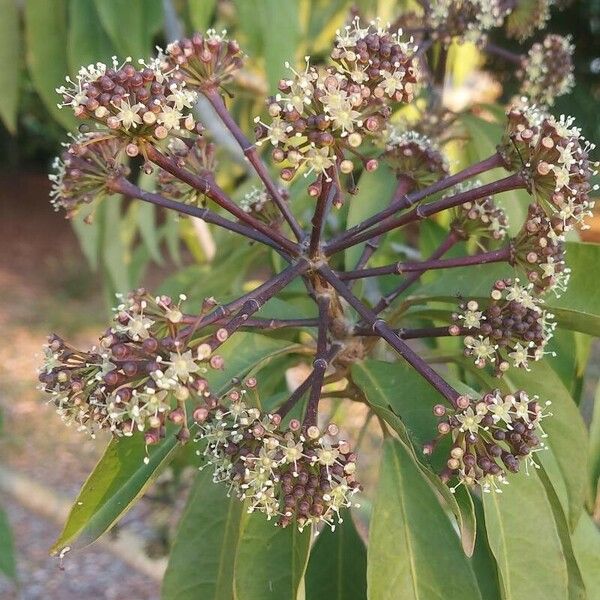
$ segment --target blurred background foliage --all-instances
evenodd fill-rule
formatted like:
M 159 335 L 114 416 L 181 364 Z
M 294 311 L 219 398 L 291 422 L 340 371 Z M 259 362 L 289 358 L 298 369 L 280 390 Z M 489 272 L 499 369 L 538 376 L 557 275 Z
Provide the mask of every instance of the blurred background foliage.
M 237 38 L 248 55 L 246 66 L 232 87 L 231 110 L 251 138 L 253 117 L 264 110 L 264 96 L 275 91 L 278 80 L 286 73 L 285 60 L 294 58 L 298 66 L 307 54 L 317 61 L 325 58 L 336 29 L 346 23 L 352 11 L 392 21 L 412 7 L 413 0 L 151 0 L 0 0 L 0 114 L 1 120 L 0 155 L 3 168 L 32 168 L 47 171 L 67 131 L 77 127 L 69 111 L 58 109 L 56 89 L 67 74 L 75 75 L 80 66 L 98 61 L 110 62 L 112 56 L 138 58 L 151 56 L 157 47 L 182 34 L 208 28 L 227 29 L 232 37 Z M 215 244 L 225 242 L 194 220 L 180 220 L 174 215 L 158 214 L 153 206 L 116 201 L 97 206 L 91 226 L 83 223 L 83 215 L 72 222 L 90 267 L 101 273 L 109 300 L 115 291 L 125 291 L 143 282 L 148 266 L 189 265 L 175 276 L 178 286 L 185 287 L 185 279 L 197 279 L 206 264 L 213 260 Z M 556 14 L 547 29 L 573 35 L 578 50 L 575 56 L 577 85 L 572 94 L 559 99 L 556 109 L 574 115 L 589 139 L 600 139 L 600 118 L 596 107 L 600 98 L 600 0 L 574 3 L 569 9 Z M 468 44 L 452 48 L 453 89 L 450 102 L 460 110 L 467 108 L 473 97 L 480 102 L 501 102 L 515 94 L 514 82 L 502 76 L 502 65 L 483 61 L 478 51 Z M 219 170 L 219 183 L 237 200 L 252 187 L 237 148 L 210 115 L 209 107 L 198 105 L 199 116 L 221 147 L 221 162 L 227 162 L 229 168 Z M 471 141 L 447 147 L 455 166 L 486 156 L 499 138 L 499 127 L 468 112 L 462 120 Z M 289 193 L 303 195 L 303 185 L 292 185 Z M 218 282 L 212 281 L 208 293 L 220 293 Z M 494 80 L 481 76 L 481 68 L 492 73 Z M 244 257 L 251 267 L 252 254 Z

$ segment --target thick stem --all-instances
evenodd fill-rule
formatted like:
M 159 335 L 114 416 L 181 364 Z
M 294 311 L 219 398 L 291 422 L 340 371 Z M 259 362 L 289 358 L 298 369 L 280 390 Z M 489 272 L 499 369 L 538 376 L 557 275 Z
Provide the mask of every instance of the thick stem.
M 312 385 L 315 374 L 315 370 L 313 369 L 306 379 L 295 389 L 287 400 L 281 406 L 276 412 L 279 416 L 284 417 L 292 410 L 297 403 Z M 329 364 L 342 347 L 342 344 L 332 344 L 326 354 L 325 359 Z
M 319 315 L 319 324 L 316 355 L 313 364 L 313 377 L 309 399 L 303 424 L 307 427 L 317 424 L 318 408 L 325 373 L 328 366 L 328 362 L 326 358 L 327 352 L 327 343 L 329 320 L 329 311 L 330 299 L 329 295 L 322 295 L 318 297 Z
M 276 330 L 290 328 L 317 327 L 320 322 L 317 318 L 278 319 L 255 318 L 248 318 L 242 326 L 244 328 L 264 330 Z
M 512 253 L 510 245 L 497 250 L 466 256 L 447 259 L 428 260 L 414 263 L 405 263 L 399 262 L 374 268 L 357 271 L 351 271 L 339 273 L 338 276 L 343 280 L 359 279 L 392 274 L 415 273 L 421 274 L 426 271 L 431 270 L 461 267 L 507 261 L 510 261 Z
M 454 333 L 450 333 L 448 325 L 441 327 L 413 328 L 412 329 L 408 328 L 392 329 L 401 339 L 417 339 L 437 337 L 445 337 L 459 335 L 465 335 L 467 330 L 460 328 L 458 334 Z M 373 331 L 371 327 L 358 326 L 354 328 L 354 334 L 362 336 L 373 336 L 378 334 Z
M 331 203 L 336 192 L 335 184 L 332 177 L 329 183 L 325 180 L 318 198 L 315 210 L 312 219 L 312 228 L 309 245 L 309 256 L 314 259 L 319 252 L 322 234 L 328 210 Z
M 124 178 L 113 179 L 108 182 L 108 187 L 116 193 L 148 202 L 158 206 L 201 219 L 207 222 L 244 236 L 250 239 L 264 244 L 276 250 L 280 253 L 287 257 L 287 253 L 272 239 L 249 227 L 240 223 L 230 221 L 206 208 L 189 205 L 174 201 L 152 192 L 145 191 Z
M 242 208 L 235 204 L 211 178 L 199 176 L 178 165 L 175 161 L 164 155 L 151 144 L 146 144 L 145 149 L 148 159 L 181 180 L 204 194 L 241 221 L 259 231 L 274 241 L 293 256 L 299 255 L 298 246 L 293 242 L 257 219 L 245 212 Z
M 381 235 L 367 241 L 359 258 L 354 268 L 355 272 L 364 268 L 372 256 L 378 248 L 383 236 Z M 410 177 L 400 176 L 398 182 L 392 201 L 393 202 L 395 198 L 403 197 L 410 189 L 414 185 L 414 181 Z
M 332 241 L 330 245 L 339 243 L 359 233 L 372 226 L 381 222 L 398 211 L 409 207 L 432 195 L 445 190 L 489 170 L 503 166 L 503 158 L 497 153 L 490 157 L 472 165 L 465 169 L 451 176 L 446 177 L 427 187 L 409 194 L 404 194 L 396 195 L 388 207 L 349 229 Z
M 205 91 L 204 94 L 219 116 L 221 120 L 232 134 L 236 140 L 250 163 L 263 183 L 268 192 L 289 225 L 297 240 L 300 241 L 304 238 L 304 232 L 291 210 L 288 203 L 281 194 L 279 189 L 271 177 L 265 165 L 260 158 L 255 145 L 251 143 L 239 127 L 225 106 L 222 96 L 216 90 Z
M 319 269 L 320 273 L 341 296 L 353 307 L 366 323 L 421 375 L 424 379 L 450 402 L 455 405 L 460 394 L 451 386 L 428 364 L 393 331 L 393 329 L 357 298 L 352 293 L 342 280 L 326 265 L 322 265 Z
M 411 274 L 398 286 L 380 299 L 373 309 L 377 315 L 386 308 L 400 295 L 406 291 L 414 284 L 418 281 L 425 271 L 418 271 Z M 442 257 L 458 240 L 457 234 L 452 230 L 440 245 L 430 256 L 428 260 L 435 260 Z
M 526 187 L 526 181 L 520 173 L 516 173 L 493 183 L 481 186 L 416 207 L 410 211 L 396 218 L 387 220 L 373 228 L 341 241 L 335 240 L 325 247 L 325 252 L 328 256 L 360 243 L 369 239 L 405 225 L 431 216 L 444 210 L 458 206 L 465 203 L 503 192 Z

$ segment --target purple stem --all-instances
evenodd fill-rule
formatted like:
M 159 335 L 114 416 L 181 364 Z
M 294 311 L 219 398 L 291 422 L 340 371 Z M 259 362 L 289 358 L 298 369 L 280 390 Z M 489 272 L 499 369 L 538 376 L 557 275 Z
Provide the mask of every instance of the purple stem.
M 417 282 L 425 271 L 419 271 L 411 274 L 398 286 L 386 295 L 382 297 L 373 309 L 377 315 L 391 304 L 391 302 Z M 458 240 L 458 237 L 454 231 L 451 231 L 445 239 L 435 251 L 430 255 L 429 260 L 435 260 L 442 257 Z
M 484 51 L 502 58 L 517 65 L 521 66 L 523 62 L 524 57 L 492 43 L 488 42 L 484 48 Z
M 272 239 L 249 227 L 240 223 L 230 221 L 206 208 L 197 207 L 168 199 L 158 194 L 146 191 L 123 178 L 109 180 L 108 185 L 112 192 L 113 191 L 132 198 L 136 198 L 177 212 L 202 219 L 207 222 L 221 227 L 244 236 L 250 239 L 264 244 L 276 250 L 287 258 L 287 255 L 281 247 Z
M 446 337 L 456 335 L 450 333 L 448 325 L 443 327 L 414 328 L 412 329 L 402 328 L 393 330 L 400 338 L 405 340 L 410 339 L 418 339 L 436 337 Z M 354 327 L 354 335 L 369 336 L 378 335 L 370 327 L 360 326 Z M 466 330 L 461 329 L 458 335 L 464 335 Z
M 260 158 L 255 145 L 251 143 L 239 127 L 225 106 L 222 96 L 216 90 L 204 91 L 205 96 L 238 143 L 246 157 L 265 186 L 265 187 L 287 222 L 298 241 L 302 240 L 304 236 L 304 232 L 291 210 L 288 203 L 282 196 L 279 189 L 272 179 L 265 165 Z
M 526 181 L 520 173 L 516 173 L 498 181 L 462 192 L 424 205 L 418 206 L 406 213 L 396 218 L 387 220 L 373 228 L 341 241 L 335 239 L 325 247 L 325 252 L 328 256 L 360 243 L 368 239 L 404 225 L 426 218 L 444 210 L 455 207 L 467 202 L 503 192 L 526 187 Z
M 342 280 L 326 265 L 321 265 L 318 270 L 321 274 L 330 284 L 357 312 L 367 324 L 371 326 L 372 330 L 383 339 L 444 397 L 455 406 L 460 394 L 451 386 L 440 375 L 400 338 L 388 324 L 380 318 L 357 298 L 352 293 Z
M 374 268 L 339 273 L 338 276 L 343 280 L 348 280 L 366 278 L 392 274 L 415 273 L 421 274 L 425 271 L 437 269 L 453 268 L 507 261 L 511 261 L 512 249 L 509 245 L 498 250 L 481 253 L 475 255 L 444 259 L 429 260 L 415 263 L 405 263 L 399 262 Z
M 257 219 L 245 212 L 242 208 L 235 204 L 211 178 L 203 177 L 194 174 L 186 169 L 181 167 L 174 161 L 160 152 L 150 144 L 146 144 L 145 149 L 148 159 L 189 185 L 201 192 L 214 201 L 220 206 L 235 216 L 241 221 L 259 231 L 271 239 L 293 256 L 297 256 L 299 252 L 296 244 Z
M 451 176 L 442 179 L 432 185 L 407 195 L 402 194 L 394 197 L 388 208 L 377 213 L 353 227 L 347 230 L 342 234 L 333 240 L 329 245 L 335 245 L 357 234 L 389 217 L 399 210 L 407 208 L 424 199 L 429 196 L 449 188 L 474 177 L 484 172 L 504 165 L 503 160 L 500 155 L 497 153 L 490 157 L 463 170 Z
M 307 427 L 317 424 L 318 408 L 325 373 L 328 366 L 328 362 L 326 358 L 327 350 L 327 343 L 329 320 L 329 311 L 330 299 L 329 295 L 322 295 L 317 298 L 319 309 L 319 324 L 316 355 L 313 364 L 313 375 L 310 395 L 303 424 Z
M 333 179 L 329 182 L 325 181 L 319 195 L 312 219 L 312 228 L 309 245 L 309 255 L 312 259 L 316 257 L 320 249 L 322 233 L 328 209 L 336 193 L 336 185 Z

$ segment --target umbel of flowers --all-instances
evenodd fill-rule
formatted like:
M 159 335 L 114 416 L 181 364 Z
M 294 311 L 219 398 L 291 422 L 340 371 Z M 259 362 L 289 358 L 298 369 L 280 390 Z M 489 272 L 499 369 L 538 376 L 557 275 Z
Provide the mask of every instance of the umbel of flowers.
M 451 435 L 452 446 L 442 478 L 448 480 L 452 477 L 458 477 L 459 484 L 480 485 L 484 492 L 494 491 L 501 492 L 501 485 L 506 484 L 505 470 L 516 473 L 522 464 L 537 466 L 532 455 L 544 447 L 540 439 L 545 435 L 539 423 L 548 415 L 536 397 L 531 398 L 523 389 L 511 394 L 503 394 L 498 390 L 492 390 L 477 400 L 464 395 L 458 398 L 454 409 L 449 411 L 442 405 L 434 406 L 434 413 L 440 418 L 438 429 L 440 436 Z M 455 492 L 456 485 L 450 490 Z
M 245 401 L 245 390 L 233 389 L 221 403 L 210 397 L 205 405 L 198 407 L 193 414 L 194 421 L 199 425 L 198 441 L 204 445 L 203 457 L 214 470 L 214 482 L 225 482 L 236 496 L 247 503 L 248 512 L 260 511 L 269 519 L 276 518 L 279 526 L 286 526 L 295 521 L 301 531 L 307 524 L 324 522 L 334 528 L 335 520 L 340 520 L 339 510 L 352 506 L 351 498 L 360 488 L 354 477 L 356 457 L 347 442 L 338 440 L 338 427 L 331 422 L 322 432 L 315 424 L 304 428 L 297 419 L 292 419 L 286 428 L 282 427 L 282 417 L 278 414 L 263 414 Z M 257 382 L 251 378 L 245 385 L 253 388 Z
M 507 472 L 532 464 L 533 453 L 542 448 L 540 422 L 545 415 L 538 400 L 523 390 L 510 394 L 493 391 L 475 399 L 460 394 L 407 340 L 461 335 L 464 351 L 478 366 L 501 376 L 508 368 L 524 369 L 547 353 L 554 325 L 541 297 L 550 290 L 560 293 L 568 284 L 563 234 L 582 225 L 592 209 L 592 148 L 569 117 L 556 117 L 524 100 L 507 111 L 505 132 L 494 155 L 451 174 L 440 140 L 422 135 L 453 127 L 454 119 L 433 94 L 426 111 L 428 120 L 401 129 L 399 111 L 415 98 L 417 81 L 434 90 L 439 83 L 427 63 L 439 53 L 440 65 L 450 40 L 476 40 L 484 51 L 493 49 L 485 33 L 506 21 L 519 38 L 536 23 L 522 19 L 542 14 L 542 2 L 450 1 L 427 3 L 428 20 L 416 40 L 376 21 L 365 25 L 357 18 L 338 31 L 326 64 L 314 64 L 307 56 L 304 67 L 280 82 L 278 94 L 267 100 L 267 117 L 256 120 L 257 143 L 252 145 L 227 109 L 222 93 L 244 63 L 238 43 L 212 31 L 175 42 L 151 62 L 88 66 L 59 91 L 63 102 L 86 125 L 66 146 L 53 177 L 52 204 L 71 215 L 80 207 L 118 194 L 199 218 L 276 253 L 284 267 L 255 289 L 224 304 L 208 297 L 197 314 L 185 314 L 181 300 L 135 291 L 117 307 L 112 324 L 94 348 L 80 352 L 55 335 L 50 338 L 39 380 L 65 422 L 93 433 L 103 428 L 116 436 L 143 435 L 148 446 L 158 443 L 175 428 L 181 443 L 194 436 L 206 464 L 248 508 L 284 525 L 332 524 L 360 487 L 354 479 L 357 459 L 348 441 L 338 439 L 338 427 L 318 419 L 324 383 L 351 381 L 350 364 L 366 356 L 381 339 L 431 385 L 448 404 L 435 406 L 439 436 L 450 435 L 453 443 L 442 478 L 455 487 L 457 482 L 499 492 Z M 234 382 L 224 395 L 209 388 L 211 370 L 224 368 L 219 347 L 240 330 L 266 333 L 283 328 L 312 333 L 312 339 L 297 335 L 304 352 L 315 355 L 309 376 L 270 414 L 259 411 L 254 378 Z M 405 328 L 409 313 L 392 323 L 395 302 L 431 270 L 475 266 L 496 262 L 518 271 L 523 283 L 510 275 L 495 282 L 487 299 L 461 298 L 459 310 L 441 327 Z M 243 151 L 260 182 L 238 203 L 216 183 L 215 147 L 190 110 L 199 94 L 205 96 Z M 545 93 L 544 105 L 568 87 L 571 46 L 558 39 L 548 38 L 516 62 L 529 68 L 523 87 L 532 98 Z M 449 227 L 446 236 L 428 258 L 374 267 L 368 266 L 384 235 L 442 215 Z M 387 205 L 340 232 L 340 218 L 328 218 L 356 189 L 354 174 L 374 171 L 385 160 L 397 181 Z M 272 178 L 256 147 L 267 148 L 286 182 L 301 173 L 311 177 L 307 192 L 315 205 L 309 218 L 295 216 L 286 193 Z M 294 281 L 316 306 L 315 317 L 262 318 L 260 309 Z M 508 218 L 495 201 L 496 194 L 523 188 L 533 197 L 525 220 L 515 238 L 507 239 Z M 374 283 L 368 303 L 353 288 L 354 280 L 395 274 L 401 281 L 384 295 Z M 133 182 L 132 165 L 139 161 L 146 172 L 156 172 L 152 190 Z M 346 265 L 342 252 L 363 245 L 354 265 Z M 306 409 L 300 419 L 285 420 L 307 395 Z M 491 180 L 493 169 L 506 168 L 505 178 Z

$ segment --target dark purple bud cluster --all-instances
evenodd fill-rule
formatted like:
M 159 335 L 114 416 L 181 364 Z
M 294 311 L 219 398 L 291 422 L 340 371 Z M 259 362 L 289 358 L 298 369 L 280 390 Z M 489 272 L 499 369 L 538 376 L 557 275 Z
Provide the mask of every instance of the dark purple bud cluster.
M 292 79 L 280 81 L 279 88 L 281 93 L 268 101 L 268 109 L 271 120 L 268 124 L 256 119 L 256 135 L 259 142 L 268 142 L 273 146 L 272 157 L 282 167 L 281 178 L 289 181 L 302 168 L 307 175 L 315 173 L 318 179 L 309 186 L 309 194 L 314 197 L 319 196 L 323 182 L 331 179 L 330 171 L 338 169 L 348 175 L 355 167 L 349 155 L 359 158 L 367 171 L 377 168 L 377 160 L 366 158 L 357 152 L 364 139 L 380 133 L 391 113 L 390 102 L 408 102 L 412 100 L 417 80 L 417 73 L 412 42 L 401 42 L 399 34 L 393 34 L 373 23 L 364 29 L 356 18 L 351 25 L 338 32 L 332 53 L 333 67 L 316 68 L 307 63 L 304 72 L 293 71 Z
M 597 187 L 592 187 L 590 180 L 596 172 L 596 164 L 590 161 L 589 153 L 595 146 L 586 141 L 579 128 L 573 126 L 573 119 L 563 115 L 558 119 L 532 106 L 515 106 L 509 110 L 507 127 L 502 143 L 499 148 L 508 169 L 522 172 L 528 179 L 530 192 L 538 204 L 542 206 L 550 218 L 558 216 L 562 222 L 562 226 L 557 233 L 569 230 L 578 225 L 582 225 L 586 217 L 590 215 L 594 204 L 590 197 L 590 192 Z
M 491 196 L 462 204 L 455 209 L 450 228 L 462 239 L 468 239 L 472 237 L 485 237 L 495 240 L 500 240 L 506 237 L 508 230 L 508 218 L 504 210 L 498 207 Z M 482 182 L 476 181 L 471 184 L 463 184 L 455 187 L 452 193 L 460 193 L 480 186 Z
M 528 369 L 530 361 L 540 360 L 545 353 L 545 347 L 552 336 L 555 326 L 551 314 L 541 308 L 540 303 L 530 292 L 532 286 L 522 287 L 517 280 L 504 279 L 496 281 L 491 291 L 490 300 L 482 305 L 473 299 L 460 305 L 461 312 L 453 315 L 454 324 L 448 329 L 452 335 L 464 335 L 465 355 L 474 357 L 476 366 L 483 368 L 488 362 L 494 365 L 496 375 L 501 376 L 511 366 Z
M 75 136 L 70 144 L 65 144 L 65 149 L 61 156 L 56 158 L 53 164 L 54 172 L 48 176 L 52 184 L 50 195 L 55 210 L 64 209 L 69 217 L 76 213 L 81 205 L 88 204 L 97 199 L 101 199 L 111 193 L 106 184 L 111 178 L 128 175 L 129 170 L 125 163 L 125 158 L 122 145 L 119 141 L 100 132 L 92 132 Z
M 120 67 L 114 58 L 112 67 L 100 63 L 81 68 L 74 82 L 67 77 L 67 85 L 56 89 L 63 98 L 63 106 L 71 107 L 76 117 L 93 121 L 104 128 L 127 139 L 134 139 L 127 147 L 127 153 L 131 156 L 135 156 L 141 151 L 134 138 L 165 139 L 172 130 L 194 130 L 196 126 L 194 118 L 190 111 L 196 99 L 196 93 L 187 89 L 170 74 L 162 71 L 158 59 L 139 69 L 131 64 L 130 59 Z
M 439 148 L 431 139 L 415 131 L 401 131 L 391 124 L 386 131 L 386 143 L 384 157 L 386 161 L 394 170 L 398 176 L 410 178 L 413 189 L 421 189 L 431 185 L 449 174 L 449 168 L 448 161 Z
M 532 454 L 544 448 L 540 438 L 546 437 L 539 423 L 546 415 L 536 397 L 529 397 L 525 391 L 517 391 L 512 394 L 503 394 L 498 390 L 493 390 L 476 400 L 466 396 L 459 396 L 456 409 L 448 410 L 442 405 L 434 406 L 434 414 L 439 417 L 438 431 L 440 436 L 451 434 L 452 446 L 446 467 L 440 475 L 446 482 L 457 477 L 459 483 L 450 489 L 454 492 L 461 483 L 468 486 L 479 485 L 483 492 L 501 492 L 501 485 L 507 484 L 505 471 L 518 472 L 523 461 L 527 467 L 535 465 Z
M 558 296 L 566 290 L 570 275 L 570 269 L 566 266 L 564 240 L 562 236 L 556 234 L 555 225 L 562 225 L 556 216 L 553 221 L 548 218 L 544 210 L 538 204 L 534 203 L 528 207 L 527 218 L 523 226 L 513 241 L 513 262 L 522 269 L 526 274 L 528 281 L 532 283 L 537 291 L 544 292 L 551 290 Z
M 237 41 L 227 39 L 225 30 L 219 34 L 212 29 L 203 34 L 197 32 L 190 38 L 185 38 L 169 44 L 166 49 L 165 60 L 167 70 L 174 69 L 173 75 L 177 78 L 183 80 L 189 88 L 201 90 L 215 89 L 229 82 L 236 71 L 242 67 L 244 56 Z
M 176 163 L 180 168 L 184 168 L 195 175 L 203 177 L 213 177 L 217 164 L 215 156 L 216 150 L 214 144 L 201 135 L 193 139 L 173 138 L 168 145 L 165 154 L 176 161 Z M 201 205 L 205 196 L 198 190 L 163 169 L 159 169 L 157 179 L 157 190 L 165 197 L 188 204 Z
M 106 429 L 117 435 L 131 436 L 137 431 L 143 432 L 147 445 L 157 443 L 164 435 L 167 420 L 181 426 L 180 439 L 186 441 L 188 434 L 186 425 L 185 402 L 190 398 L 201 399 L 207 391 L 207 384 L 202 375 L 209 367 L 222 369 L 222 359 L 214 355 L 208 362 L 187 344 L 185 320 L 181 311 L 181 302 L 175 302 L 169 296 L 152 297 L 143 290 L 138 290 L 116 309 L 113 326 L 100 338 L 99 345 L 88 351 L 79 351 L 70 346 L 57 336 L 51 336 L 45 349 L 45 361 L 39 376 L 43 391 L 50 393 L 59 414 L 66 422 L 94 434 L 97 429 Z
M 508 12 L 501 0 L 438 0 L 426 3 L 426 21 L 432 29 L 432 37 L 441 41 L 446 44 L 450 44 L 454 40 L 484 43 L 487 31 L 495 27 L 501 26 Z
M 533 101 L 548 106 L 553 105 L 555 98 L 570 92 L 574 86 L 573 63 L 572 56 L 574 51 L 574 47 L 569 37 L 552 34 L 545 37 L 544 41 L 533 44 L 527 55 L 523 60 L 521 68 L 517 72 L 517 76 L 521 83 L 521 92 Z
M 214 470 L 214 482 L 226 482 L 240 500 L 248 502 L 248 512 L 262 511 L 268 519 L 277 518 L 277 524 L 284 527 L 294 522 L 300 530 L 313 523 L 325 523 L 333 527 L 341 509 L 351 506 L 351 498 L 360 488 L 355 479 L 356 458 L 348 443 L 337 439 L 339 431 L 335 424 L 330 424 L 323 432 L 316 426 L 303 427 L 299 421 L 291 420 L 287 428 L 281 428 L 281 417 L 276 414 L 263 414 L 256 408 L 249 406 L 244 397 L 246 390 L 235 389 L 219 402 L 212 398 L 194 411 L 193 417 L 200 429 L 197 440 L 206 444 L 202 454 Z

